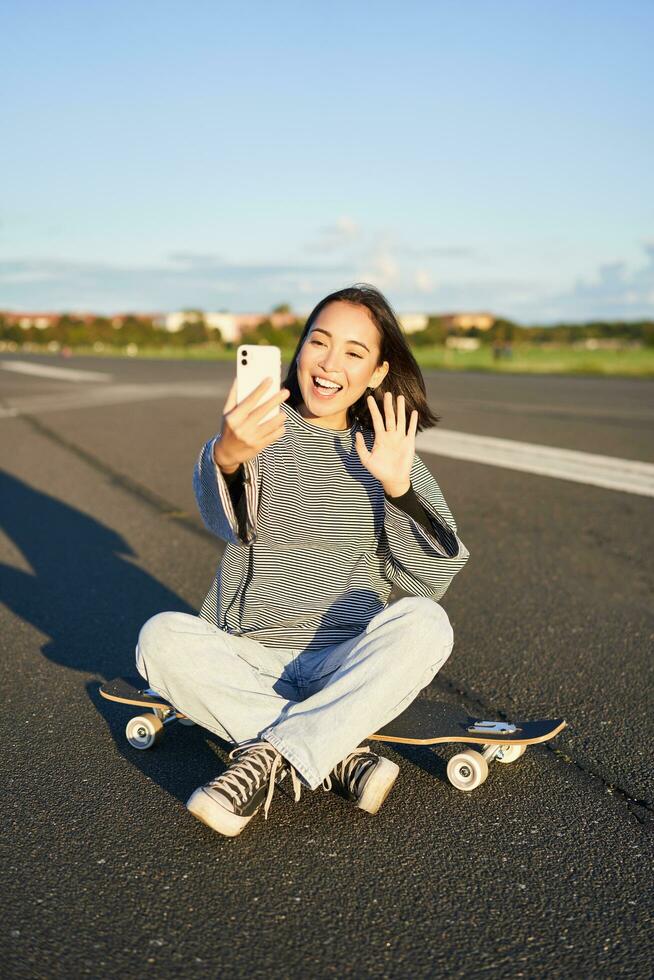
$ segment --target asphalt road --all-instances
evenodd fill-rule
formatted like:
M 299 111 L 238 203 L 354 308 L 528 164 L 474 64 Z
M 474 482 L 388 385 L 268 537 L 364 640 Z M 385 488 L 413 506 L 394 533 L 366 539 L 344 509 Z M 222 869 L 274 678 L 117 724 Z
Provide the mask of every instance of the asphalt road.
M 234 841 L 220 838 L 190 816 L 183 805 L 192 790 L 224 767 L 227 747 L 207 731 L 177 726 L 154 751 L 136 752 L 122 735 L 130 711 L 98 697 L 99 681 L 134 671 L 134 645 L 140 624 L 162 609 L 198 611 L 223 547 L 203 529 L 192 496 L 191 475 L 198 449 L 217 429 L 233 369 L 226 364 L 8 357 L 0 358 L 2 475 L 0 555 L 3 799 L 6 808 L 0 936 L 7 977 L 127 976 L 378 977 L 650 977 L 653 951 L 651 881 L 653 775 L 647 746 L 652 709 L 652 564 L 654 529 L 651 498 L 420 452 L 442 487 L 472 557 L 442 600 L 455 630 L 455 650 L 425 696 L 448 699 L 478 714 L 509 718 L 563 716 L 570 725 L 549 747 L 533 747 L 513 766 L 492 765 L 488 781 L 471 793 L 456 792 L 445 779 L 451 748 L 383 750 L 401 765 L 400 779 L 375 818 L 329 793 L 304 791 L 299 804 L 277 792 L 266 823 L 260 815 Z M 428 372 L 429 401 L 449 429 L 650 462 L 654 460 L 652 381 Z M 66 381 L 8 372 L 1 363 L 18 360 L 107 373 L 108 380 Z

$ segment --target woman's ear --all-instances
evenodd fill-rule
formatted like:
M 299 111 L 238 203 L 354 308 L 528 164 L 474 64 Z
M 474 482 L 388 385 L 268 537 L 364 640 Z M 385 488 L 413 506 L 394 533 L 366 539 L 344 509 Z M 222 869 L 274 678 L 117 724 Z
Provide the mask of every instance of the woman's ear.
M 389 372 L 389 365 L 387 361 L 384 361 L 382 365 L 374 371 L 371 380 L 373 389 L 377 388 L 382 382 Z

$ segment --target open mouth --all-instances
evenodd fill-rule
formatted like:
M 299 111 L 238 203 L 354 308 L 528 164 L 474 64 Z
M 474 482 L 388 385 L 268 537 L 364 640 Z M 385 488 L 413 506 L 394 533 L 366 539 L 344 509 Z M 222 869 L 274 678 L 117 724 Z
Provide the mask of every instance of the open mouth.
M 342 386 L 335 388 L 322 385 L 317 381 L 316 376 L 312 376 L 312 391 L 317 397 L 328 400 L 338 394 L 338 392 L 342 390 Z

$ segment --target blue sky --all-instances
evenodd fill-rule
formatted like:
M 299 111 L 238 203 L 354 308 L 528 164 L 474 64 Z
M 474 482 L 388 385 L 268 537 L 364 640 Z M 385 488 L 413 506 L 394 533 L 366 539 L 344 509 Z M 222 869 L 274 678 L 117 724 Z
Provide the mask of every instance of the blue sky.
M 654 316 L 653 2 L 593 0 L 443 3 L 429 0 L 393 2 L 211 2 L 8 0 L 0 15 L 3 42 L 0 177 L 0 309 L 44 310 L 163 311 L 192 306 L 209 310 L 260 311 L 285 301 L 305 314 L 327 293 L 359 280 L 379 286 L 399 312 L 485 309 L 529 323 L 571 319 Z

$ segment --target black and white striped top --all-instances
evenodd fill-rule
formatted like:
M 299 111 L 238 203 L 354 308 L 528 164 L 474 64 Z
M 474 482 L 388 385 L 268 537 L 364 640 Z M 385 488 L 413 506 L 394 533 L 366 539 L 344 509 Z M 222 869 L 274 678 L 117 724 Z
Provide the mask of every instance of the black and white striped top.
M 286 416 L 285 433 L 244 465 L 244 520 L 240 526 L 226 480 L 213 459 L 214 436 L 203 448 L 194 471 L 194 491 L 205 526 L 227 544 L 211 588 L 199 614 L 230 634 L 245 634 L 270 648 L 317 649 L 356 636 L 386 605 L 394 584 L 404 593 L 440 599 L 469 557 L 437 482 L 416 453 L 410 473 L 412 489 L 430 520 L 431 534 L 386 495 L 381 484 L 360 462 L 354 440 L 357 424 L 346 430 L 326 429 L 309 422 L 284 401 L 279 406 Z M 372 450 L 375 431 L 361 428 L 368 450 Z

